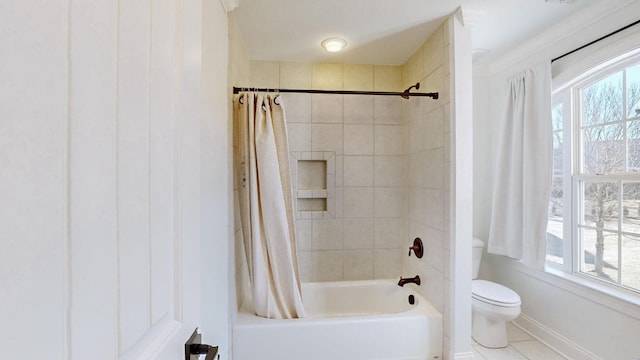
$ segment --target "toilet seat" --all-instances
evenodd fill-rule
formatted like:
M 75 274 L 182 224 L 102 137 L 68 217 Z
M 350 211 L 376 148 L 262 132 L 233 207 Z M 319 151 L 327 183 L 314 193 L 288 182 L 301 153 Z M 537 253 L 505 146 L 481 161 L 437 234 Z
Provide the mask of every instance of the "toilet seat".
M 514 291 L 502 285 L 484 280 L 472 280 L 472 297 L 479 301 L 493 305 L 503 307 L 516 307 L 522 304 L 519 295 Z

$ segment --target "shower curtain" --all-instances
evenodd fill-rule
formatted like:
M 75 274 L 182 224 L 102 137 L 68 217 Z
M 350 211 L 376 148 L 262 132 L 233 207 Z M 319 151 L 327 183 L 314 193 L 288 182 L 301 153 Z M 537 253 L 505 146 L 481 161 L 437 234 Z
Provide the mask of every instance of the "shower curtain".
M 272 94 L 252 93 L 243 93 L 234 97 L 234 149 L 236 186 L 238 193 L 242 234 L 249 272 L 254 308 L 257 315 L 268 318 L 296 318 L 304 316 L 299 274 L 298 270 L 289 161 L 285 116 L 281 96 Z

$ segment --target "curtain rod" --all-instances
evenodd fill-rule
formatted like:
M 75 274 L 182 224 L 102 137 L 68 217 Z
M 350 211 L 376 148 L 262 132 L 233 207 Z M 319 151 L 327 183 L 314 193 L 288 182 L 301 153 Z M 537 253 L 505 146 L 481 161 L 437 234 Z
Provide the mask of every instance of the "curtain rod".
M 436 100 L 439 96 L 438 92 L 430 93 L 410 93 L 411 88 L 419 89 L 420 83 L 417 83 L 402 92 L 365 91 L 337 90 L 323 90 L 301 89 L 288 89 L 266 88 L 240 87 L 233 87 L 233 94 L 246 91 L 253 92 L 269 92 L 292 93 L 328 94 L 355 95 L 369 95 L 392 96 L 400 96 L 408 100 L 410 96 L 430 97 Z
M 565 57 L 585 48 L 598 42 L 607 38 L 623 31 L 631 27 L 640 23 L 640 19 L 636 21 L 616 30 L 599 38 L 588 43 L 568 52 L 557 57 L 551 60 L 551 62 L 555 62 L 555 61 Z

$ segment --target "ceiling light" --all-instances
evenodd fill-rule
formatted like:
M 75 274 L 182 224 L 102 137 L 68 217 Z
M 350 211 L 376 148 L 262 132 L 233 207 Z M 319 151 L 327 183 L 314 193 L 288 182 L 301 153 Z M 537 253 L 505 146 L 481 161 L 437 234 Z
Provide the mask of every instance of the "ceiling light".
M 346 41 L 345 40 L 340 38 L 335 37 L 333 38 L 328 38 L 322 41 L 321 44 L 322 47 L 329 52 L 338 52 L 342 50 L 346 45 Z

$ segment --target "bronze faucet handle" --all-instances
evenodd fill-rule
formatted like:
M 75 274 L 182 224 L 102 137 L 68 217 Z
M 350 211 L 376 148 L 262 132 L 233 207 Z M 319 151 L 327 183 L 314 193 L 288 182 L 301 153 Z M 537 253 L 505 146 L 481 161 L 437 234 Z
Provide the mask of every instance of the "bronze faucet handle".
M 408 256 L 412 255 L 411 254 L 412 249 L 417 258 L 422 258 L 422 257 L 424 253 L 424 247 L 421 239 L 419 238 L 415 238 L 413 244 L 413 246 L 409 247 L 409 252 Z

